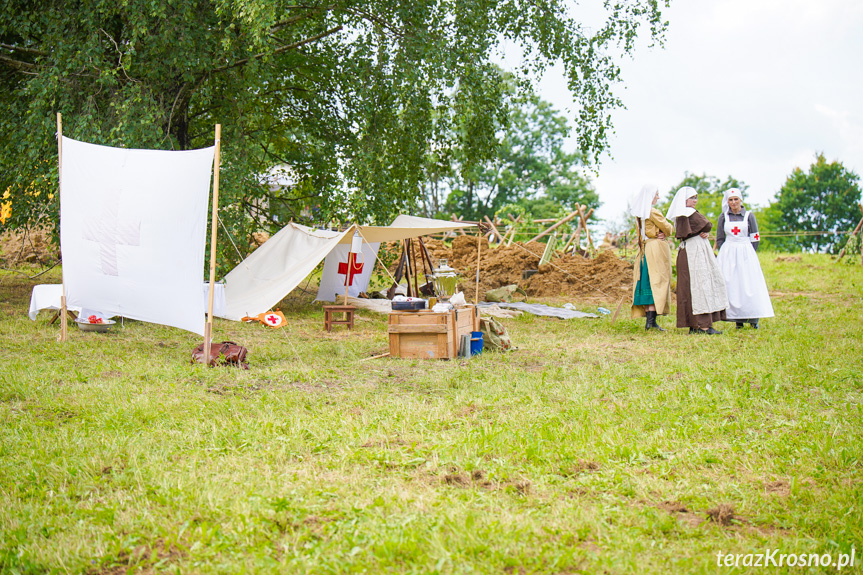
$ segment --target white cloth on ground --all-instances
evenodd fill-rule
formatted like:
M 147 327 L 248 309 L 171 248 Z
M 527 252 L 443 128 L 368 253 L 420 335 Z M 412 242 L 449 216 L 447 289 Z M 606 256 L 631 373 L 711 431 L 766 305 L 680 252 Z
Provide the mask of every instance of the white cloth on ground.
M 40 309 L 60 310 L 61 300 L 63 288 L 62 284 L 39 284 L 33 288 L 28 316 L 32 320 L 36 320 Z M 214 290 L 214 316 L 220 316 L 224 315 L 225 304 L 224 285 L 217 283 Z M 107 315 L 100 311 L 67 305 L 67 309 L 87 317 L 92 314 L 105 319 L 118 314 Z M 209 290 L 209 283 L 203 283 L 203 290 L 204 300 L 202 312 L 206 313 Z

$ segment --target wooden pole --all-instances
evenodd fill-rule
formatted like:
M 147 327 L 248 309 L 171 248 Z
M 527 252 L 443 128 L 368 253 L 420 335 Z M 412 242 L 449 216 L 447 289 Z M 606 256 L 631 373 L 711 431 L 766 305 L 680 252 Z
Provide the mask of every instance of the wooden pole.
M 576 237 L 578 233 L 579 227 L 578 223 L 575 229 L 568 239 L 564 246 L 563 245 L 562 251 L 566 252 L 570 245 Z
M 498 230 L 494 222 L 487 217 L 489 216 L 484 216 L 485 220 L 488 222 L 491 227 L 491 228 L 498 239 L 498 243 L 503 241 L 503 237 L 502 236 Z
M 568 222 L 576 216 L 579 215 L 579 211 L 575 211 L 570 214 L 553 225 L 535 237 L 528 241 L 528 243 L 539 239 L 543 237 L 553 231 L 560 226 Z
M 480 260 L 481 246 L 481 242 L 482 236 L 481 234 L 477 236 L 477 270 L 476 274 L 475 297 L 475 306 L 478 302 L 479 284 L 480 270 L 480 266 L 481 258 Z
M 61 281 L 62 285 L 60 318 L 61 323 L 60 342 L 66 342 L 68 337 L 67 306 L 66 303 L 65 280 L 64 268 L 61 263 Z M 58 199 L 62 192 L 62 120 L 61 113 L 57 112 L 57 131 L 58 153 Z
M 520 214 L 513 222 L 512 228 L 512 232 L 506 245 L 509 246 L 512 244 L 517 233 L 517 226 L 521 221 L 522 216 Z
M 589 247 L 592 254 L 595 250 L 589 230 L 587 226 L 587 218 L 592 214 L 592 210 L 585 217 L 584 210 L 585 206 L 581 205 L 578 208 L 577 212 L 580 217 L 581 222 L 586 234 L 588 241 Z
M 211 348 L 215 283 L 216 259 L 216 249 L 218 222 L 218 204 L 220 160 L 221 124 L 216 124 L 215 129 L 215 144 L 213 190 L 213 196 L 211 230 L 211 243 L 209 277 L 209 286 L 207 316 L 207 321 L 205 327 L 204 358 L 205 364 L 209 364 Z
M 510 229 L 505 233 L 503 239 L 500 241 L 502 246 L 506 241 L 506 246 L 511 245 L 517 226 L 520 222 L 522 217 L 520 214 L 517 218 L 513 218 L 510 216 L 512 223 Z
M 572 255 L 575 255 L 576 251 L 580 248 L 580 238 L 582 227 L 580 219 L 576 227 L 574 240 L 573 243 L 573 248 Z

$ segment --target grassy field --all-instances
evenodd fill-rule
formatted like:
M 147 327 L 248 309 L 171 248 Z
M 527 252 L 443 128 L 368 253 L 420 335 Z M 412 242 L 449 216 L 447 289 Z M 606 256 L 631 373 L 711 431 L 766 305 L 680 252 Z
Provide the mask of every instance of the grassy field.
M 863 555 L 863 350 L 863 267 L 833 264 L 825 255 L 803 255 L 799 261 L 780 261 L 776 254 L 760 253 L 777 314 L 757 331 L 727 329 L 722 337 L 690 336 L 683 330 L 644 334 L 643 321 L 557 320 L 528 316 L 504 321 L 519 349 L 506 355 L 487 353 L 467 361 L 357 360 L 387 351 L 385 317 L 361 312 L 354 332 L 323 332 L 323 313 L 308 294 L 293 295 L 281 304 L 291 324 L 284 331 L 218 320 L 214 336 L 247 345 L 251 370 L 189 366 L 195 335 L 134 321 L 112 334 L 87 334 L 70 327 L 70 341 L 61 345 L 45 311 L 35 323 L 26 316 L 32 284 L 59 282 L 57 269 L 33 281 L 18 273 L 0 272 L 0 571 L 8 573 L 246 572 L 371 573 L 709 573 L 734 571 L 717 565 L 717 553 L 819 553 L 836 557 L 855 548 L 858 573 Z M 769 572 L 835 572 L 835 568 L 770 567 Z M 593 310 L 601 302 L 575 302 L 580 309 Z M 672 316 L 659 321 L 672 328 Z

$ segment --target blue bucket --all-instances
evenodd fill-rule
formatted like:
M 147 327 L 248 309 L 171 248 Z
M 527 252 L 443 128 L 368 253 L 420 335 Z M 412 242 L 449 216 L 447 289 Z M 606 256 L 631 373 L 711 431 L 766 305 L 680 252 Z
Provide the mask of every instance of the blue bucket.
M 479 331 L 471 331 L 470 348 L 470 356 L 481 354 L 483 350 L 483 332 Z

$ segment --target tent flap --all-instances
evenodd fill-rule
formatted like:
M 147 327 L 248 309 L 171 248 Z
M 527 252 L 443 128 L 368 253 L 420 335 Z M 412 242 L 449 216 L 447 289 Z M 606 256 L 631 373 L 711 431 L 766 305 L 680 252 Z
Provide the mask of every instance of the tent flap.
M 239 321 L 245 316 L 253 317 L 268 310 L 302 282 L 337 245 L 351 242 L 355 230 L 359 230 L 366 244 L 394 241 L 475 226 L 464 222 L 452 222 L 404 215 L 400 215 L 388 226 L 352 226 L 344 232 L 318 230 L 297 224 L 291 223 L 274 235 L 229 273 L 225 278 L 225 313 L 224 318 Z M 370 256 L 368 262 L 370 268 L 375 265 Z

